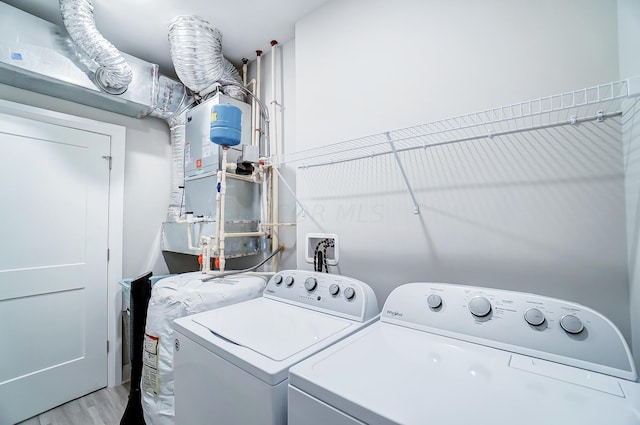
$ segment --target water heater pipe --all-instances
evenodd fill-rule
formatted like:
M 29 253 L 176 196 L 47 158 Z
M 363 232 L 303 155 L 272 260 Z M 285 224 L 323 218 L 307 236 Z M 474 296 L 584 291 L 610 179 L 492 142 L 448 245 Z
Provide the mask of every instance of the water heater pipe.
M 246 58 L 242 58 L 242 80 L 243 86 L 247 87 L 247 78 L 248 66 L 247 68 L 248 59 Z
M 261 62 L 262 50 L 256 50 L 256 80 L 255 95 L 258 102 L 261 100 Z M 260 114 L 256 114 L 255 121 L 254 129 L 256 146 L 259 146 L 260 136 L 261 131 L 260 126 Z
M 278 154 L 278 138 L 276 112 L 277 100 L 276 95 L 277 91 L 276 82 L 276 49 L 278 44 L 276 40 L 271 40 L 271 68 L 272 90 L 271 112 L 272 120 L 272 129 L 270 132 L 270 150 L 269 155 L 274 156 Z M 279 222 L 279 193 L 278 178 L 274 172 L 270 172 L 271 199 L 271 218 L 268 222 Z M 279 230 L 276 226 L 271 228 L 272 238 L 272 253 L 279 245 Z M 279 263 L 279 256 L 275 255 L 272 260 L 272 271 L 278 271 Z
M 254 98 L 251 96 L 251 146 L 257 146 L 255 131 L 256 121 L 256 117 L 259 116 L 257 110 L 258 106 Z M 253 92 L 255 93 L 256 89 L 256 79 L 254 78 L 247 82 L 248 74 L 248 65 L 247 67 L 248 59 L 243 57 L 242 61 L 243 65 L 242 69 L 243 73 L 243 87 L 248 90 L 251 86 Z
M 225 210 L 226 188 L 226 179 L 227 173 L 226 169 L 228 152 L 228 146 L 222 146 L 222 164 L 220 174 L 220 187 L 219 191 L 220 199 L 220 214 L 216 216 L 218 232 L 218 247 L 219 270 L 224 273 L 225 267 L 225 233 L 224 229 L 225 225 Z
M 187 225 L 187 244 L 189 250 L 197 251 L 201 251 L 202 247 L 202 243 L 204 236 L 200 237 L 198 246 L 194 246 L 192 240 L 192 223 L 200 223 L 208 221 L 208 220 L 202 217 L 198 217 L 194 218 L 188 215 L 186 219 L 180 219 L 179 211 L 174 217 L 176 223 L 185 224 Z

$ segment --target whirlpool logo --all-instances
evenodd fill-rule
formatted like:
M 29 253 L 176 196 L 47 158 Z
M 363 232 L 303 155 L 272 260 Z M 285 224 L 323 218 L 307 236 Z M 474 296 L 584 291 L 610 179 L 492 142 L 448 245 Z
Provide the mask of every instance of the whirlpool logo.
M 403 313 L 397 311 L 387 310 L 386 312 L 389 316 L 394 317 L 402 317 L 403 315 Z

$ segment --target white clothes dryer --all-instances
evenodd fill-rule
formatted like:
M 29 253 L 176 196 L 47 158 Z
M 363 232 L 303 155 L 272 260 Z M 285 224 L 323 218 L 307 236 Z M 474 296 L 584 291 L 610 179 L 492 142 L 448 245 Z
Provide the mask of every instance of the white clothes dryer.
M 378 304 L 374 293 L 368 285 L 352 278 L 324 273 L 293 270 L 280 272 L 271 277 L 261 298 L 174 320 L 175 344 L 174 349 L 175 413 L 176 423 L 181 425 L 230 424 L 255 425 L 285 425 L 287 420 L 287 388 L 289 368 L 296 363 L 377 321 L 379 317 Z
M 393 425 L 514 425 L 568 424 L 591 425 L 640 425 L 640 386 L 629 348 L 620 332 L 608 319 L 591 309 L 574 303 L 536 295 L 500 290 L 439 283 L 411 283 L 396 288 L 389 296 L 383 308 L 380 320 L 362 331 L 297 364 L 290 369 L 289 388 L 289 425 L 353 425 L 358 424 Z

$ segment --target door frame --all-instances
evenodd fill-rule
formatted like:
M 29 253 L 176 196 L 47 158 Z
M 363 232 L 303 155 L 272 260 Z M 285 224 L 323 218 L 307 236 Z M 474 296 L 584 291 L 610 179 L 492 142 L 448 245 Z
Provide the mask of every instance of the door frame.
M 110 345 L 107 357 L 108 365 L 108 377 L 107 382 L 109 387 L 120 385 L 122 381 L 122 330 L 120 317 L 122 308 L 122 300 L 119 282 L 122 278 L 123 249 L 124 180 L 126 127 L 93 120 L 8 101 L 0 99 L 0 112 L 7 114 L 104 135 L 110 138 L 111 146 L 112 167 L 109 180 L 108 242 L 110 253 L 110 257 L 107 267 L 108 300 L 107 305 L 108 312 L 107 317 L 108 323 L 107 337 Z

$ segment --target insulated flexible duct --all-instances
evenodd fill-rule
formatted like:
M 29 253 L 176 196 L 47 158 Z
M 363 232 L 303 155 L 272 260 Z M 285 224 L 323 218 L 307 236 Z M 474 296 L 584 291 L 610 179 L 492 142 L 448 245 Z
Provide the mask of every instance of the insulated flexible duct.
M 210 94 L 221 88 L 224 94 L 240 100 L 244 100 L 244 94 L 241 88 L 232 87 L 236 84 L 242 85 L 242 81 L 239 73 L 235 66 L 224 57 L 222 51 L 222 34 L 207 21 L 197 16 L 190 16 L 182 15 L 173 19 L 169 26 L 169 38 L 171 57 L 178 77 L 190 90 L 198 94 L 200 98 L 205 98 Z
M 220 80 L 224 72 L 224 66 L 221 42 L 222 37 L 219 31 L 202 18 L 195 16 L 178 16 L 172 20 L 169 26 L 169 40 L 171 57 L 178 77 L 191 91 L 198 93 L 203 92 L 216 82 Z
M 100 66 L 95 74 L 95 83 L 103 90 L 111 94 L 123 94 L 132 80 L 132 71 L 124 58 L 116 48 L 100 34 L 96 27 L 91 0 L 60 0 L 60 8 L 64 24 L 70 36 L 79 47 L 93 60 Z
M 225 95 L 229 96 L 238 100 L 245 101 L 245 92 L 242 88 L 242 80 L 238 71 L 236 67 L 229 61 L 225 57 L 224 62 L 225 62 L 224 71 L 225 71 L 221 79 L 222 90 Z

